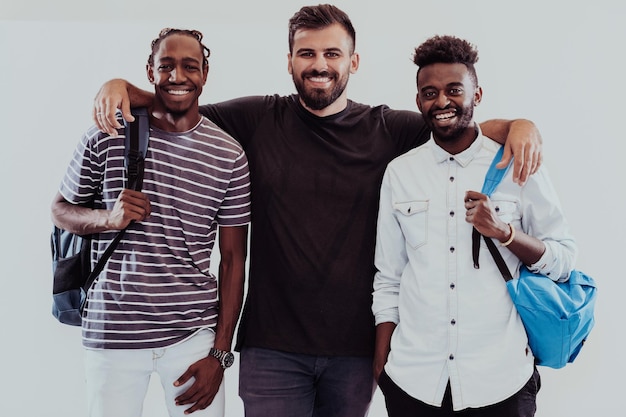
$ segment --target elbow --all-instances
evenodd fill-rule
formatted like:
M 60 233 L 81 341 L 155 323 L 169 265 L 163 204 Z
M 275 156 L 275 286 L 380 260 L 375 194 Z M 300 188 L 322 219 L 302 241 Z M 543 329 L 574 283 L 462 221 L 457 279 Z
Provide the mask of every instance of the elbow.
M 65 205 L 70 203 L 65 200 L 61 194 L 57 192 L 57 193 L 50 206 L 50 216 L 53 223 L 56 227 L 62 228 L 62 216 L 65 211 Z

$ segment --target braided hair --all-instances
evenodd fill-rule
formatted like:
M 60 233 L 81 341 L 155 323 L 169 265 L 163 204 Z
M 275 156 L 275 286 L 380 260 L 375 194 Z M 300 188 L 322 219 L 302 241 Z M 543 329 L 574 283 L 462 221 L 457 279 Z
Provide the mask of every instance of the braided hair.
M 190 36 L 197 40 L 201 48 L 202 53 L 203 57 L 203 67 L 208 67 L 208 59 L 210 55 L 210 49 L 202 43 L 203 35 L 200 31 L 194 30 L 181 29 L 169 28 L 163 28 L 160 32 L 158 37 L 152 41 L 151 46 L 151 53 L 148 58 L 148 65 L 153 66 L 154 64 L 154 56 L 161 42 L 167 37 L 171 35 L 178 34 Z

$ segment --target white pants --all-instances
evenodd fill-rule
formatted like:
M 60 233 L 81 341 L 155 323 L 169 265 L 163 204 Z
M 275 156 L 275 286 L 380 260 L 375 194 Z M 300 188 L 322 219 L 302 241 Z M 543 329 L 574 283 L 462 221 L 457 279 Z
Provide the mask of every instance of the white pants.
M 176 406 L 175 398 L 190 387 L 194 380 L 193 378 L 182 386 L 176 388 L 173 384 L 187 369 L 191 364 L 207 356 L 209 349 L 214 345 L 215 333 L 210 330 L 202 330 L 188 340 L 170 347 L 159 349 L 97 350 L 85 349 L 85 368 L 87 385 L 88 415 L 92 417 L 141 417 L 144 400 L 152 373 L 157 373 L 161 380 L 170 417 L 184 417 L 184 412 L 193 405 Z M 225 390 L 223 381 L 213 402 L 207 409 L 194 412 L 193 417 L 224 417 Z

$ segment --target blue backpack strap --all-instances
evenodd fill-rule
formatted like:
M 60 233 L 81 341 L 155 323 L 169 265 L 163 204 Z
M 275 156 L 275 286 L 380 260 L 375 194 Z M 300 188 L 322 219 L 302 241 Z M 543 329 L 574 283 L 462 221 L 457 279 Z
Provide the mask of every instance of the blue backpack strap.
M 504 146 L 501 146 L 495 155 L 486 175 L 481 193 L 490 197 L 508 171 L 511 165 L 511 163 L 506 167 L 502 169 L 498 169 L 496 166 L 501 159 L 504 151 Z M 472 240 L 472 256 L 475 270 L 479 268 L 480 239 L 482 235 L 473 227 Z M 493 244 L 493 242 L 489 239 L 485 238 L 486 242 Z M 502 271 L 501 265 L 498 265 L 501 270 Z
M 482 193 L 490 197 L 508 171 L 511 165 L 512 161 L 506 168 L 500 169 L 496 168 L 497 163 L 502 159 L 504 148 L 502 145 L 494 157 L 494 158 L 486 175 L 481 193 Z

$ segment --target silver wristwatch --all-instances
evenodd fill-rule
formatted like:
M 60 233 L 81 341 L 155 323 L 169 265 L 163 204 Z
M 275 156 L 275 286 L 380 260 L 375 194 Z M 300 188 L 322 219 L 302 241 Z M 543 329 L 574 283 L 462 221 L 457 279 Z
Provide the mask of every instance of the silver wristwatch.
M 212 347 L 209 352 L 209 356 L 211 356 L 218 359 L 223 369 L 230 367 L 234 362 L 234 354 L 231 352 L 223 351 Z

